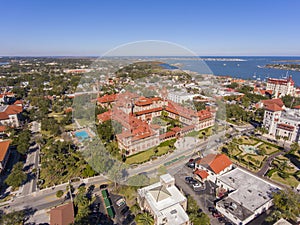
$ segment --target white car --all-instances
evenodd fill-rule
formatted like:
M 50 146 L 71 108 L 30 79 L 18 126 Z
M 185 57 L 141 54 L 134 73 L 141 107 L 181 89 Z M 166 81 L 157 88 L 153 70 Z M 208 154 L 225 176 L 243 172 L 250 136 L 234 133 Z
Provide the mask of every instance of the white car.
M 125 204 L 125 200 L 126 199 L 123 198 L 119 199 L 116 203 L 117 206 L 119 207 Z
M 196 183 L 192 185 L 194 186 L 193 187 L 194 189 L 199 188 L 202 186 L 201 183 Z

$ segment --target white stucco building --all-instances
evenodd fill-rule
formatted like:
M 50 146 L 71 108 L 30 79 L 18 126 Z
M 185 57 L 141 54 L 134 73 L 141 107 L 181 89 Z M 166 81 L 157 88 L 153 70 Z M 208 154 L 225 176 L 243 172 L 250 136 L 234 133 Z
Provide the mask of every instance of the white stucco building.
M 187 207 L 187 200 L 185 196 L 179 191 L 175 185 L 175 179 L 169 174 L 165 174 L 160 177 L 160 182 L 151 185 L 138 190 L 138 202 L 142 210 L 148 211 L 154 217 L 155 225 L 186 225 L 190 224 L 188 215 L 185 211 Z
M 216 184 L 224 189 L 228 191 L 228 195 L 221 200 L 216 203 L 216 209 L 222 214 L 233 222 L 238 225 L 243 225 L 248 223 L 255 218 L 267 210 L 273 205 L 272 200 L 272 194 L 278 191 L 279 187 L 256 176 L 252 174 L 247 171 L 240 168 L 236 168 L 218 177 Z

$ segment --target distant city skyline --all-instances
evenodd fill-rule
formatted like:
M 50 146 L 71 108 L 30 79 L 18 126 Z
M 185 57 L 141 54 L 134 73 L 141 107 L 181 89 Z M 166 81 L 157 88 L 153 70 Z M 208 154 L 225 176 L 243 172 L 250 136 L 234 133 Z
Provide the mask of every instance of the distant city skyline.
M 99 56 L 116 47 L 131 42 L 147 40 L 159 40 L 178 44 L 185 47 L 200 56 L 300 56 L 300 31 L 299 27 L 300 15 L 298 11 L 300 5 L 300 1 L 296 0 L 261 1 L 257 0 L 247 1 L 223 1 L 219 0 L 183 2 L 179 1 L 153 1 L 149 2 L 135 1 L 99 1 L 93 0 L 76 2 L 67 0 L 63 1 L 54 0 L 36 1 L 32 0 L 20 1 L 3 1 L 1 5 L 2 11 L 0 15 L 1 22 L 0 51 L 0 56 Z M 169 55 L 164 48 L 153 49 L 149 48 L 153 55 Z M 129 50 L 128 55 L 133 55 Z M 179 54 L 175 50 L 174 55 Z

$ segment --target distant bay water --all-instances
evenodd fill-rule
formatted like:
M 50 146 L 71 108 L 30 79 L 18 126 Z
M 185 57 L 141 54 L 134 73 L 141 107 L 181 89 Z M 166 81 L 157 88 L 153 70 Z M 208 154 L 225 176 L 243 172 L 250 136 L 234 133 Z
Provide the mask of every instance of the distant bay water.
M 202 63 L 192 58 L 179 57 L 167 59 L 167 63 L 174 65 L 180 65 L 179 68 L 189 70 L 201 73 L 210 72 L 204 64 L 206 64 L 214 75 L 227 75 L 235 78 L 250 79 L 257 79 L 262 81 L 267 79 L 268 77 L 273 78 L 283 78 L 287 76 L 287 75 L 291 75 L 297 86 L 300 86 L 300 71 L 284 70 L 275 69 L 269 68 L 262 68 L 267 64 L 300 64 L 300 57 L 241 57 L 236 56 L 232 57 L 200 57 L 203 61 Z

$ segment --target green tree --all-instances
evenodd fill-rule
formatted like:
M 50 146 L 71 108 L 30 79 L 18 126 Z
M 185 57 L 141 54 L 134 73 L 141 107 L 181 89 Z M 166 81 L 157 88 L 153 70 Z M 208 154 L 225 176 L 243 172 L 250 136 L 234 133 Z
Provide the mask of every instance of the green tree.
M 24 211 L 15 211 L 10 213 L 9 213 L 1 216 L 0 219 L 1 224 L 4 225 L 19 225 L 23 224 L 25 218 L 25 214 Z
M 299 205 L 300 199 L 300 195 L 294 192 L 293 190 L 289 189 L 284 189 L 286 190 L 281 190 L 273 195 L 273 201 L 275 210 L 271 214 L 270 218 L 271 216 L 274 220 L 278 220 L 280 217 L 290 220 L 294 220 L 294 222 L 299 215 L 300 211 L 300 203 Z M 279 218 L 277 217 L 280 216 Z
M 62 190 L 58 190 L 56 193 L 56 197 L 59 198 L 61 198 L 63 196 L 64 192 Z
M 150 213 L 146 212 L 144 213 L 138 214 L 136 220 L 138 225 L 154 225 L 154 219 L 152 215 Z
M 8 185 L 14 187 L 12 188 L 16 188 L 23 184 L 24 180 L 25 182 L 27 178 L 27 176 L 23 170 L 23 167 L 24 163 L 20 162 L 19 162 L 15 164 L 9 176 L 6 178 L 5 183 Z

